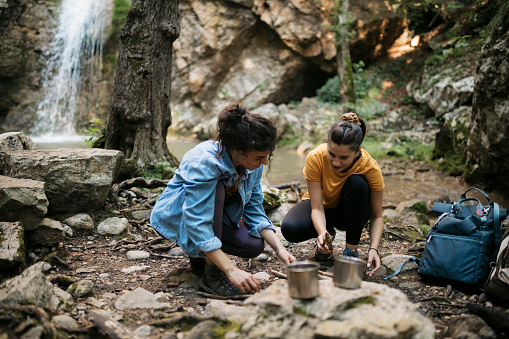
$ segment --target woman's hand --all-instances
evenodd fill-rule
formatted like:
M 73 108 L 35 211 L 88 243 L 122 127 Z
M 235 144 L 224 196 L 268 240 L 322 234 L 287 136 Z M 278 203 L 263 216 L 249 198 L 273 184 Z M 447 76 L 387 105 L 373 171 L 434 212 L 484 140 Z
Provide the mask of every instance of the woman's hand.
M 276 253 L 279 258 L 280 259 L 286 264 L 288 265 L 289 264 L 297 261 L 295 257 L 286 250 L 286 248 L 282 247 Z
M 316 241 L 318 249 L 319 252 L 324 254 L 331 253 L 332 249 L 328 247 L 325 240 L 326 232 L 324 232 L 318 236 Z
M 232 284 L 239 288 L 243 294 L 257 292 L 261 289 L 259 283 L 255 277 L 251 274 L 247 272 L 237 268 L 236 268 L 228 272 L 225 272 L 225 274 Z
M 372 248 L 371 247 L 368 251 L 368 259 L 367 266 L 368 268 L 373 267 L 375 268 L 371 271 L 367 272 L 366 274 L 371 277 L 376 273 L 378 272 L 381 266 L 381 261 L 379 257 L 379 255 L 376 249 Z

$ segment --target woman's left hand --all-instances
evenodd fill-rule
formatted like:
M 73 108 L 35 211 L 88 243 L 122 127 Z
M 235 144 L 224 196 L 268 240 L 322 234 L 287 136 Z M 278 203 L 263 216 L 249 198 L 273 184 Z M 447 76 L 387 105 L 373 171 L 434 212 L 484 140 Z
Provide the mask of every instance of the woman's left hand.
M 277 254 L 280 259 L 286 264 L 288 265 L 289 264 L 297 261 L 295 257 L 286 250 L 286 248 L 281 248 L 278 252 Z
M 381 266 L 381 261 L 380 259 L 377 251 L 373 249 L 369 249 L 371 250 L 368 250 L 368 259 L 367 266 L 368 268 L 373 267 L 375 268 L 371 271 L 367 272 L 366 274 L 371 277 L 376 273 L 378 272 Z

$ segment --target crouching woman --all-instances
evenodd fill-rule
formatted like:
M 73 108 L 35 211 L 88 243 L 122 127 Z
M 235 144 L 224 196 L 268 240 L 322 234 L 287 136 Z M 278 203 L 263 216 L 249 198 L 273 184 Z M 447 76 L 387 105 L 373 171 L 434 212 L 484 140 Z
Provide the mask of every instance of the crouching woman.
M 253 275 L 237 267 L 226 254 L 247 258 L 257 257 L 264 250 L 264 239 L 273 248 L 280 259 L 287 264 L 297 260 L 282 245 L 275 232 L 275 228 L 265 214 L 262 204 L 263 200 L 261 185 L 263 166 L 268 164 L 276 143 L 277 130 L 271 121 L 259 115 L 250 113 L 246 107 L 233 103 L 222 110 L 218 117 L 218 138 L 214 141 L 207 141 L 198 145 L 185 154 L 179 167 L 167 187 L 154 206 L 151 217 L 151 225 L 163 236 L 176 242 L 190 258 L 192 271 L 202 275 L 199 284 L 202 290 L 218 295 L 227 296 L 259 291 L 260 287 L 259 283 Z

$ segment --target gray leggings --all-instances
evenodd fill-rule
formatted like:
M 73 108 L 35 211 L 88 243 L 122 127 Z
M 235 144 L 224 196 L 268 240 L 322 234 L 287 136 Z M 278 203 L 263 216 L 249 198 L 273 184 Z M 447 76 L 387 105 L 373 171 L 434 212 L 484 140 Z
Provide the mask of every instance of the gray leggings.
M 233 255 L 245 258 L 253 258 L 261 254 L 264 248 L 264 239 L 249 235 L 249 230 L 242 219 L 239 222 L 240 227 L 238 228 L 229 226 L 223 222 L 223 213 L 225 202 L 225 187 L 223 182 L 219 179 L 216 189 L 214 215 L 213 227 L 214 233 L 222 242 L 222 248 L 223 252 Z

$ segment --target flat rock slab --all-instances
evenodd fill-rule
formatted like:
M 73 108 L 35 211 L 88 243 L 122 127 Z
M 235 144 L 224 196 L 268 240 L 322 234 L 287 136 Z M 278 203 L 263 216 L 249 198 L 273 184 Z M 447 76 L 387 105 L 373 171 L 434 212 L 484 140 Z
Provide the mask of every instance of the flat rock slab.
M 69 213 L 91 211 L 102 208 L 111 189 L 111 185 L 116 178 L 120 169 L 123 158 L 122 152 L 114 150 L 94 149 L 72 149 L 63 148 L 47 150 L 28 150 L 7 152 L 0 170 L 0 174 L 16 178 L 28 178 L 45 182 L 45 192 L 49 202 L 48 212 L 53 213 Z
M 204 311 L 208 315 L 224 316 L 228 319 L 242 324 L 240 331 L 244 338 L 350 338 L 435 338 L 435 330 L 433 322 L 417 311 L 417 306 L 409 301 L 405 294 L 386 285 L 368 282 L 363 282 L 360 289 L 349 290 L 335 287 L 330 279 L 319 281 L 320 293 L 318 297 L 310 300 L 293 299 L 289 296 L 287 280 L 279 280 L 272 284 L 269 288 L 246 299 L 243 306 L 232 305 L 225 301 L 211 300 Z

